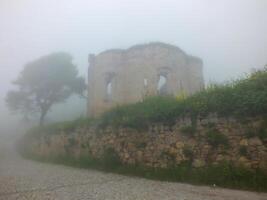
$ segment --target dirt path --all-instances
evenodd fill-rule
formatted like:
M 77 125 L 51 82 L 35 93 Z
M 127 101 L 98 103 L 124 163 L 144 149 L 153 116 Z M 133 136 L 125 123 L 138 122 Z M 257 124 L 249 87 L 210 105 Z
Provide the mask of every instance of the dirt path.
M 33 200 L 31 199 L 42 200 L 54 199 L 63 200 L 82 200 L 86 199 L 91 200 L 176 200 L 255 200 L 267 200 L 267 194 L 223 189 L 207 187 L 193 186 L 187 184 L 173 183 L 154 181 L 137 178 L 132 178 L 114 174 L 100 172 L 92 170 L 79 169 L 57 165 L 48 164 L 25 160 L 18 155 L 12 147 L 12 142 L 0 137 L 0 200 Z

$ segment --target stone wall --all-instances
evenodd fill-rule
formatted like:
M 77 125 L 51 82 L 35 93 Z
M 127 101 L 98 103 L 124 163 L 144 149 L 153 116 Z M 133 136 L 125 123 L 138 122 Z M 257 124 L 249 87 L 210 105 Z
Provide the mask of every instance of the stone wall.
M 191 94 L 203 88 L 204 84 L 202 69 L 202 60 L 196 57 L 190 56 L 177 47 L 162 43 L 152 43 L 145 45 L 137 45 L 125 50 L 109 50 L 96 55 L 89 55 L 89 61 L 90 65 L 88 73 L 88 116 L 93 117 L 99 116 L 100 114 L 117 105 L 133 103 L 140 101 L 148 95 L 167 94 L 176 96 L 182 93 L 180 92 Z M 160 80 L 163 76 L 167 81 L 160 91 L 158 87 Z
M 171 167 L 186 162 L 192 163 L 192 166 L 197 168 L 225 161 L 231 162 L 235 165 L 241 165 L 251 169 L 260 169 L 267 170 L 267 139 L 261 139 L 253 134 L 261 129 L 263 121 L 261 119 L 251 120 L 241 123 L 231 119 L 219 119 L 212 117 L 213 118 L 198 121 L 195 131 L 193 130 L 189 119 L 179 120 L 175 125 L 171 127 L 158 124 L 151 125 L 149 131 L 139 132 L 133 129 L 121 128 L 117 129 L 107 128 L 103 129 L 89 128 L 80 128 L 72 132 L 63 132 L 56 134 L 42 134 L 37 137 L 32 137 L 28 142 L 28 147 L 32 153 L 42 157 L 57 156 L 67 155 L 76 157 L 85 156 L 90 156 L 94 158 L 101 158 L 107 149 L 113 149 L 123 163 L 131 165 L 140 164 L 145 166 L 163 168 Z M 217 135 L 217 140 L 211 136 Z

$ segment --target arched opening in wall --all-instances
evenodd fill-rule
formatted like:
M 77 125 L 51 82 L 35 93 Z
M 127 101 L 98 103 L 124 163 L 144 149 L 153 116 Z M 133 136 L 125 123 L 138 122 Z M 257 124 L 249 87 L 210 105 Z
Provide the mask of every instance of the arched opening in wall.
M 164 75 L 160 75 L 159 78 L 158 82 L 157 89 L 159 95 L 166 95 L 167 93 L 167 89 L 166 82 L 167 84 L 167 79 Z
M 109 101 L 112 99 L 112 82 L 110 81 L 108 81 L 106 85 L 106 100 Z
M 107 72 L 105 75 L 105 88 L 104 101 L 107 102 L 111 101 L 113 100 L 114 90 L 114 81 L 115 73 L 113 72 Z

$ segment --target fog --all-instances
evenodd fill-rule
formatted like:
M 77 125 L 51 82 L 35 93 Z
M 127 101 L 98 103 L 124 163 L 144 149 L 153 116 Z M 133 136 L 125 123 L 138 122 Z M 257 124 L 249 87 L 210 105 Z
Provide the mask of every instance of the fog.
M 188 53 L 203 58 L 205 82 L 223 82 L 240 76 L 254 68 L 260 68 L 267 64 L 267 0 L 222 0 L 218 1 L 210 0 L 126 0 L 95 1 L 73 0 L 18 0 L 0 0 L 0 126 L 0 132 L 7 132 L 5 127 L 11 127 L 17 119 L 11 115 L 5 106 L 4 98 L 8 89 L 12 88 L 11 81 L 15 79 L 26 63 L 52 52 L 65 51 L 73 55 L 75 63 L 78 67 L 81 75 L 87 77 L 88 53 L 98 53 L 109 48 L 127 48 L 135 44 L 159 41 L 176 45 Z M 59 119 L 73 118 L 82 115 L 86 112 L 85 101 L 76 98 L 56 108 L 53 114 L 54 118 Z

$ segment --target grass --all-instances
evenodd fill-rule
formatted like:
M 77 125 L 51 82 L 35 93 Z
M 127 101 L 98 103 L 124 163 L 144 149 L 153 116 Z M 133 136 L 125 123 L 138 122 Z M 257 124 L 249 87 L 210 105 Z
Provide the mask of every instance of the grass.
M 100 126 L 103 127 L 111 126 L 116 127 L 126 127 L 133 128 L 139 130 L 144 130 L 148 129 L 149 124 L 154 123 L 161 123 L 171 125 L 175 123 L 175 112 L 174 112 L 177 108 L 177 100 L 170 96 L 162 97 L 164 96 L 157 96 L 153 97 L 149 97 L 142 102 L 138 102 L 134 104 L 121 106 L 115 108 L 110 111 L 103 114 L 100 118 Z

